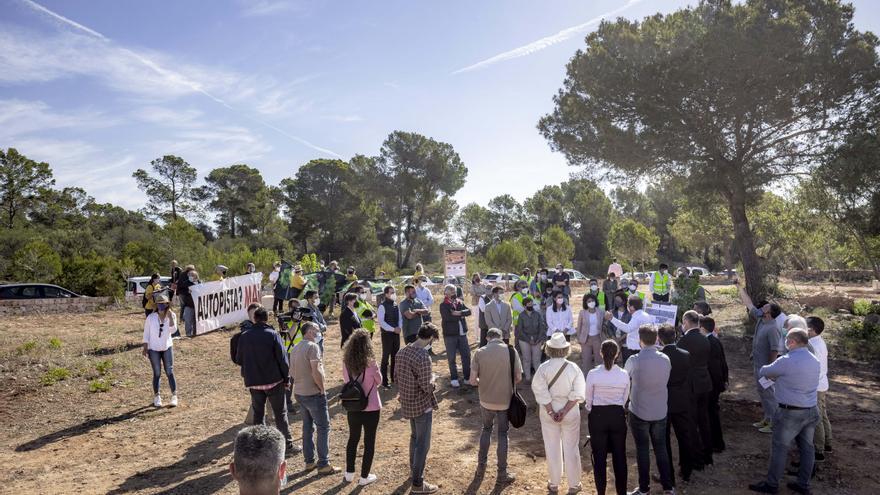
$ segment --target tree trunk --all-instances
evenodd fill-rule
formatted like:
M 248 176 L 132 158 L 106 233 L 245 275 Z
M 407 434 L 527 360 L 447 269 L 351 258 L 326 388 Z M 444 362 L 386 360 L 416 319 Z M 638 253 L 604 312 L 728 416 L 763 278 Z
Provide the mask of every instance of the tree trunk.
M 870 263 L 875 279 L 880 280 L 880 263 L 872 254 L 871 250 L 862 234 L 856 229 L 851 229 L 853 232 L 858 244 L 867 260 Z
M 742 262 L 747 291 L 754 301 L 759 301 L 767 296 L 767 289 L 761 262 L 756 252 L 754 237 L 746 214 L 745 203 L 745 192 L 742 183 L 732 185 L 733 192 L 728 198 L 728 209 L 732 220 L 734 231 L 734 243 L 739 254 Z

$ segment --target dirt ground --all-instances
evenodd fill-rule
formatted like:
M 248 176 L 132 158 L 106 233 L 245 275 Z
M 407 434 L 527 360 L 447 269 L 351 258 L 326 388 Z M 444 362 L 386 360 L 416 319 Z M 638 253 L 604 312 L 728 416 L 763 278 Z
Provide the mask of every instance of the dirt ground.
M 234 436 L 241 427 L 250 401 L 236 366 L 229 361 L 228 341 L 232 333 L 225 330 L 175 342 L 175 369 L 181 403 L 176 409 L 151 407 L 150 367 L 140 354 L 143 313 L 132 308 L 90 314 L 11 317 L 0 322 L 0 493 L 19 494 L 189 494 L 238 493 L 228 470 Z M 547 474 L 539 423 L 529 387 L 521 387 L 533 410 L 523 428 L 510 431 L 510 470 L 519 476 L 513 485 L 495 486 L 495 470 L 490 468 L 482 479 L 474 475 L 480 422 L 477 389 L 451 389 L 444 353 L 434 358 L 434 371 L 440 375 L 437 394 L 440 406 L 435 416 L 426 479 L 441 486 L 440 493 L 545 494 Z M 730 366 L 732 390 L 722 395 L 722 414 L 728 450 L 715 456 L 715 466 L 695 474 L 689 484 L 678 483 L 679 494 L 747 493 L 746 484 L 762 479 L 766 471 L 771 439 L 750 426 L 761 414 L 752 382 L 741 304 L 728 295 L 710 290 L 712 305 L 722 333 Z M 880 464 L 873 457 L 880 447 L 880 397 L 877 365 L 835 359 L 831 348 L 829 412 L 833 426 L 835 451 L 821 464 L 813 486 L 816 494 L 878 494 Z M 364 489 L 341 482 L 341 475 L 323 478 L 303 471 L 302 456 L 289 458 L 289 482 L 281 493 L 325 494 L 356 493 L 407 493 L 409 424 L 400 416 L 395 390 L 382 393 L 383 407 L 373 471 L 380 480 Z M 345 416 L 336 400 L 331 405 L 331 463 L 343 467 L 347 430 Z M 331 325 L 327 337 L 325 362 L 332 396 L 341 388 L 338 326 Z M 584 493 L 595 492 L 589 450 L 582 456 Z M 632 438 L 628 439 L 629 487 L 637 485 Z M 70 376 L 48 385 L 48 377 L 58 367 L 66 368 Z M 291 416 L 291 430 L 297 440 L 301 432 L 300 416 Z M 107 392 L 89 392 L 104 382 L 111 386 Z M 473 348 L 476 325 L 474 320 L 470 324 Z M 581 437 L 586 438 L 586 420 L 584 416 Z M 826 332 L 833 343 L 834 325 Z M 490 467 L 494 460 L 494 445 L 490 452 Z M 816 289 L 799 285 L 801 292 Z

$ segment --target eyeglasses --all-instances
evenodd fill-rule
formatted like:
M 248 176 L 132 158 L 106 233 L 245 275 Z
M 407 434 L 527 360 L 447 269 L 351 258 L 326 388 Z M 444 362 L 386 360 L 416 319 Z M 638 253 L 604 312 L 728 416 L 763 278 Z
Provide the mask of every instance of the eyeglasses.
M 160 322 L 159 329 L 159 337 L 161 337 L 164 327 L 164 322 Z

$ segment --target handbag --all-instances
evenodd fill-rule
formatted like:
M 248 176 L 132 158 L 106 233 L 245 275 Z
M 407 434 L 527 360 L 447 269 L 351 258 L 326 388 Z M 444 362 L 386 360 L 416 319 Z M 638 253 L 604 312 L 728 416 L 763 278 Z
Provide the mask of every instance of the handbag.
M 507 412 L 508 420 L 511 426 L 515 428 L 520 428 L 525 424 L 527 413 L 527 404 L 518 391 L 514 376 L 515 362 L 515 351 L 512 346 L 508 346 L 509 352 L 511 380 L 513 390 L 509 405 Z

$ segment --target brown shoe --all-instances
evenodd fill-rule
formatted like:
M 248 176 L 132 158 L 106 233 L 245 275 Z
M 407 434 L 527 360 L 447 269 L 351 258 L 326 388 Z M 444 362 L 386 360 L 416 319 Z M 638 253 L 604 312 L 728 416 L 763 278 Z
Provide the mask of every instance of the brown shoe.
M 411 494 L 429 494 L 434 493 L 438 491 L 438 486 L 425 482 L 420 486 L 413 486 L 411 490 Z
M 327 475 L 335 474 L 341 472 L 341 469 L 337 467 L 330 465 L 325 466 L 317 468 L 317 474 L 322 476 Z

